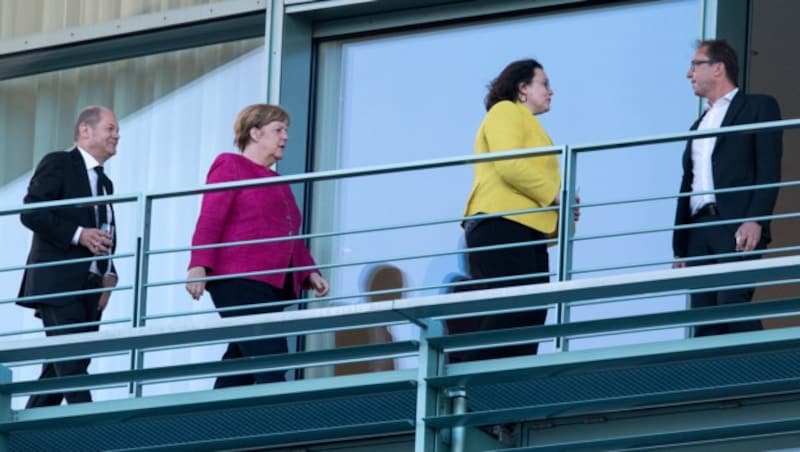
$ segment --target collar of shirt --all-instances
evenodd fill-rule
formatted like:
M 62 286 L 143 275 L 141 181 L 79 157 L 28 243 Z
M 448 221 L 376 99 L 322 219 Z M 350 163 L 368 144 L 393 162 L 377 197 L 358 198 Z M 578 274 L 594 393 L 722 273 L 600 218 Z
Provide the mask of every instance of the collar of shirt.
M 739 88 L 737 87 L 727 93 L 720 98 L 715 102 L 713 104 L 709 103 L 706 108 L 707 110 L 716 106 L 729 105 L 733 98 L 738 92 Z
M 84 161 L 86 168 L 93 171 L 96 166 L 101 166 L 99 162 L 90 154 L 79 146 L 76 145 L 76 147 L 80 153 Z

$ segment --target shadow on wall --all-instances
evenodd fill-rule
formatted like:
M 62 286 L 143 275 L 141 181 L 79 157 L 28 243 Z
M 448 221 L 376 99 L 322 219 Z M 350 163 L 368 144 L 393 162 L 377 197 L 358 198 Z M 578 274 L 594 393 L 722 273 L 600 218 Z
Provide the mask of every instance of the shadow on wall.
M 406 278 L 403 272 L 398 267 L 388 264 L 365 266 L 359 279 L 361 292 L 369 293 L 401 289 L 406 287 Z M 388 343 L 394 340 L 392 335 L 386 325 L 368 328 L 336 332 L 336 348 L 373 344 Z M 390 370 L 394 370 L 396 367 L 393 359 L 382 359 L 374 361 L 336 365 L 335 375 L 341 375 Z M 403 298 L 403 293 L 394 292 L 390 293 L 376 293 L 368 295 L 364 298 L 369 302 L 388 301 Z

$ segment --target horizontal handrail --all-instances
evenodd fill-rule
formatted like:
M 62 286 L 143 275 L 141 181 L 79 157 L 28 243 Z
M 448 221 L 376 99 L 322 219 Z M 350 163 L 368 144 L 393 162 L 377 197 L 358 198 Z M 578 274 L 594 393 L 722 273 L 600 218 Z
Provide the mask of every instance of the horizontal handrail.
M 247 372 L 270 370 L 290 370 L 300 366 L 309 367 L 350 363 L 407 356 L 416 354 L 419 344 L 416 340 L 338 348 L 334 350 L 309 351 L 232 360 L 207 362 L 111 372 L 91 375 L 55 378 L 39 381 L 28 381 L 0 384 L 0 393 L 10 393 L 19 394 L 62 389 L 87 389 L 96 388 L 100 385 L 112 385 L 133 381 L 162 382 L 175 381 L 179 378 L 198 378 Z
M 221 191 L 273 185 L 323 181 L 401 172 L 489 162 L 547 155 L 564 152 L 566 145 L 554 146 L 512 150 L 494 153 L 463 155 L 459 156 L 424 160 L 413 162 L 369 166 L 349 169 L 329 170 L 309 173 L 204 185 L 199 187 L 162 192 L 150 193 L 146 195 L 151 200 L 186 196 Z M 729 135 L 750 132 L 795 128 L 800 127 L 800 118 L 733 126 L 727 126 L 716 129 L 708 129 L 660 135 L 649 137 L 630 138 L 599 143 L 570 145 L 571 151 L 582 152 L 627 147 L 717 136 Z
M 54 360 L 58 357 L 134 348 L 143 350 L 266 335 L 304 334 L 412 321 L 423 326 L 428 319 L 521 310 L 561 303 L 567 306 L 610 294 L 618 296 L 652 295 L 660 290 L 671 293 L 680 287 L 687 293 L 730 278 L 730 271 L 752 285 L 764 279 L 796 274 L 784 264 L 791 256 L 758 263 L 760 269 L 747 262 L 674 270 L 668 276 L 657 272 L 643 273 L 623 281 L 608 277 L 550 284 L 542 287 L 524 286 L 522 292 L 514 292 L 513 288 L 484 290 L 393 301 L 382 307 L 370 302 L 368 311 L 353 310 L 353 305 L 294 312 L 257 315 L 236 319 L 222 319 L 206 327 L 173 325 L 160 329 L 148 326 L 122 331 L 89 333 L 47 338 L 27 348 L 23 340 L 13 342 L 19 349 L 13 352 L 0 347 L 0 362 L 20 351 L 27 351 L 26 362 L 36 357 Z M 150 201 L 216 192 L 282 184 L 305 183 L 490 162 L 545 155 L 589 152 L 724 135 L 800 127 L 800 119 L 795 119 L 598 143 L 515 150 L 500 153 L 460 156 L 404 163 L 335 170 L 206 185 L 185 189 L 145 194 L 100 196 L 29 204 L 0 209 L 0 215 L 18 214 L 40 209 L 137 201 L 148 205 Z M 393 228 L 385 226 L 348 231 L 330 232 L 179 248 L 152 250 L 144 248 L 142 259 L 151 255 L 289 240 L 299 240 L 386 230 Z M 411 256 L 397 256 L 376 260 L 297 267 L 291 270 L 327 269 L 347 266 L 468 253 L 479 249 L 467 249 Z M 616 201 L 620 204 L 685 197 L 703 193 L 719 193 L 798 186 L 800 182 L 793 181 L 639 199 Z M 569 241 L 583 240 L 693 228 L 698 225 L 681 225 L 668 228 L 607 234 L 566 237 Z M 673 325 L 676 317 L 695 324 L 709 318 L 706 314 L 689 311 L 673 317 L 655 315 L 649 318 L 674 318 L 666 324 Z M 764 308 L 737 307 L 729 310 L 714 311 L 713 319 L 718 320 L 731 313 L 753 311 L 757 314 L 772 315 Z M 286 272 L 280 269 L 188 280 L 201 281 Z M 422 223 L 394 225 L 398 229 L 463 221 L 467 216 Z M 142 283 L 142 288 L 182 284 L 187 280 Z M 800 214 L 784 214 L 749 218 L 755 220 L 795 218 Z M 5 271 L 64 264 L 55 262 L 0 269 Z M 62 293 L 16 299 L 8 301 L 30 301 L 66 295 Z M 146 319 L 200 314 L 193 312 L 155 316 L 141 315 Z M 365 296 L 361 293 L 353 296 L 319 298 L 304 303 Z M 430 287 L 454 287 L 478 282 L 468 281 Z M 742 222 L 737 219 L 704 224 L 704 226 Z M 582 208 L 614 204 L 614 202 L 581 204 Z M 589 280 L 595 291 L 577 290 Z M 525 211 L 558 210 L 559 206 L 549 206 Z M 424 290 L 419 288 L 402 288 L 398 294 Z M 106 256 L 71 260 L 77 262 L 94 261 Z M 125 253 L 113 257 L 136 257 L 137 253 Z M 130 290 L 134 286 L 123 286 L 113 290 Z M 485 214 L 487 218 L 510 214 Z M 764 273 L 764 267 L 774 271 L 770 274 Z M 542 240 L 541 243 L 552 243 L 556 240 Z M 333 321 L 322 315 L 333 315 Z
M 111 195 L 107 195 L 77 198 L 71 198 L 60 200 L 39 202 L 23 204 L 5 208 L 0 208 L 0 216 L 10 215 L 23 213 L 31 211 L 57 208 L 64 207 L 74 207 L 91 206 L 99 204 L 107 204 L 131 202 L 139 201 L 141 194 L 115 194 Z
M 117 253 L 119 254 L 99 255 L 83 258 L 68 259 L 53 261 L 22 265 L 0 268 L 0 273 L 14 271 L 37 268 L 42 268 L 80 263 L 97 261 L 101 260 L 116 259 L 135 257 L 135 253 Z
M 764 132 L 774 130 L 790 129 L 800 127 L 800 119 L 783 119 L 785 120 L 768 121 L 750 124 L 727 126 L 716 128 L 657 135 L 650 137 L 643 137 L 627 138 L 597 143 L 570 145 L 575 152 L 583 152 L 622 148 L 653 144 L 658 144 L 676 141 L 731 135 L 750 132 Z
M 197 278 L 163 281 L 148 283 L 146 287 L 153 287 L 169 285 L 182 284 L 188 282 L 211 281 L 228 279 L 237 277 L 258 276 L 286 273 L 288 271 L 294 271 L 321 270 L 344 267 L 366 265 L 380 263 L 389 261 L 394 262 L 398 261 L 419 259 L 433 257 L 447 256 L 457 254 L 466 254 L 490 250 L 500 250 L 532 245 L 543 245 L 556 243 L 555 239 L 540 239 L 531 241 L 517 242 L 513 243 L 461 249 L 416 255 L 391 256 L 379 259 L 375 259 L 347 262 L 335 264 L 323 264 L 266 270 Z
M 85 289 L 74 291 L 68 291 L 38 295 L 34 295 L 0 300 L 0 304 L 6 304 L 20 302 L 29 302 L 57 298 L 74 295 L 81 295 L 95 293 L 100 293 L 108 291 L 121 291 L 132 290 L 134 286 L 128 285 L 116 286 L 112 288 L 107 288 Z
M 355 298 L 361 298 L 379 295 L 396 295 L 401 299 L 403 294 L 439 289 L 459 287 L 481 284 L 519 280 L 540 276 L 554 276 L 554 272 L 527 274 L 503 277 L 484 278 L 438 284 L 372 291 L 360 292 L 353 295 L 330 296 L 310 299 L 300 299 L 281 302 L 272 302 L 248 305 L 244 307 L 237 307 L 190 311 L 174 313 L 150 315 L 145 316 L 146 319 L 161 319 L 214 313 L 219 312 L 234 312 L 238 310 L 243 310 L 269 306 L 287 306 L 325 302 L 330 303 Z
M 430 169 L 476 163 L 481 163 L 554 154 L 564 151 L 564 146 L 552 146 L 524 149 L 510 150 L 505 152 L 476 155 L 472 154 L 453 157 L 439 158 L 407 163 L 388 164 L 346 169 L 320 171 L 309 173 L 263 178 L 221 183 L 209 184 L 193 188 L 161 192 L 150 193 L 145 196 L 154 200 L 168 198 L 181 197 L 234 189 L 242 189 L 282 184 L 287 184 L 331 180 L 417 170 Z
M 485 331 L 428 338 L 429 344 L 448 352 L 469 349 L 480 349 L 534 342 L 558 336 L 576 338 L 621 333 L 711 324 L 721 321 L 735 321 L 750 320 L 754 318 L 771 318 L 799 312 L 798 299 L 789 299 L 759 303 L 749 303 L 700 308 L 692 310 L 673 311 L 557 324 L 516 328 L 499 335 L 494 331 Z
M 407 223 L 378 227 L 355 229 L 343 231 L 332 231 L 316 233 L 301 234 L 290 236 L 273 237 L 269 238 L 239 241 L 224 242 L 213 244 L 151 250 L 146 252 L 147 255 L 153 255 L 198 250 L 211 249 L 288 241 L 303 239 L 312 239 L 336 236 L 341 236 L 383 231 L 421 227 L 459 222 L 469 219 L 479 220 L 484 219 L 504 217 L 537 212 L 558 211 L 558 206 L 513 210 L 490 214 L 479 214 L 446 219 L 435 220 L 427 222 L 415 223 Z
M 776 188 L 784 188 L 800 186 L 800 181 L 784 181 L 782 182 L 770 183 L 766 184 L 742 186 L 726 188 L 719 188 L 711 190 L 687 192 L 639 198 L 630 198 L 618 200 L 587 203 L 580 203 L 579 207 L 583 208 L 598 207 L 637 203 L 667 200 L 698 195 L 730 193 L 734 192 Z
M 670 264 L 680 262 L 689 264 L 693 262 L 701 262 L 710 258 L 720 259 L 731 258 L 739 258 L 751 256 L 767 256 L 773 254 L 777 254 L 800 251 L 800 246 L 786 246 L 784 247 L 779 247 L 748 251 L 737 251 L 725 253 L 710 254 L 696 257 L 687 257 L 678 259 L 672 258 L 665 260 L 649 261 L 629 264 L 611 266 L 574 268 L 570 271 L 574 274 L 592 273 L 615 270 L 622 270 Z
M 203 342 L 248 336 L 302 334 L 352 328 L 359 328 L 415 319 L 422 321 L 452 316 L 475 315 L 502 310 L 524 310 L 547 305 L 555 298 L 564 304 L 595 298 L 654 293 L 680 287 L 692 289 L 708 287 L 733 277 L 742 283 L 756 282 L 767 278 L 800 278 L 800 256 L 788 256 L 762 261 L 747 261 L 678 269 L 566 281 L 553 283 L 483 290 L 379 302 L 211 320 L 190 325 L 181 322 L 169 325 L 148 326 L 120 331 L 105 331 L 4 342 L 0 344 L 0 362 L 26 361 L 35 358 L 53 358 L 80 354 L 136 348 L 147 348 Z
M 129 324 L 131 320 L 130 318 L 122 318 L 118 319 L 102 320 L 78 323 L 45 327 L 34 328 L 0 333 L 0 337 L 7 336 L 14 336 L 33 333 L 65 330 L 77 328 L 81 328 L 106 325 L 123 324 L 121 323 Z

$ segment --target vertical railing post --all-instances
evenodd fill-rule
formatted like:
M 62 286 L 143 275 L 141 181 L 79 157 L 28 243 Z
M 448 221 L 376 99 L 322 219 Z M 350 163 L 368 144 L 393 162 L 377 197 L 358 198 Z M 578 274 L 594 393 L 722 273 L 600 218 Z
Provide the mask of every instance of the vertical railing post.
M 3 392 L 4 393 L 0 393 L 0 421 L 10 421 L 13 416 L 11 405 L 11 394 Z M 4 366 L 0 365 L 0 383 L 5 384 L 12 382 L 12 374 L 11 370 Z M 4 452 L 10 450 L 8 442 L 8 432 L 0 432 L 0 452 Z
M 284 10 L 284 0 L 269 0 L 266 9 L 265 32 L 266 42 L 265 46 L 267 51 L 266 53 L 267 81 L 267 102 L 275 104 L 279 104 L 280 98 L 281 76 L 281 70 L 285 15 Z
M 559 207 L 559 217 L 558 240 L 559 249 L 558 270 L 557 276 L 559 281 L 565 281 L 571 279 L 572 265 L 574 224 L 572 211 L 575 205 L 576 154 L 569 145 L 564 145 L 562 151 L 563 170 L 562 177 L 561 200 Z M 556 323 L 561 324 L 569 322 L 569 309 L 559 301 L 556 305 Z M 568 347 L 567 340 L 558 336 L 555 340 L 555 351 L 566 351 Z
M 446 396 L 449 400 L 451 404 L 451 414 L 458 415 L 466 414 L 468 409 L 466 388 L 460 387 L 450 389 L 446 392 Z M 466 427 L 459 425 L 451 428 L 450 439 L 450 452 L 466 452 Z
M 435 416 L 438 412 L 439 397 L 436 389 L 429 388 L 427 380 L 439 374 L 440 370 L 442 355 L 439 351 L 431 347 L 427 338 L 438 333 L 431 331 L 433 321 L 426 321 L 427 327 L 421 329 L 418 361 L 417 394 L 415 432 L 415 452 L 434 452 L 442 449 L 438 447 L 439 437 L 435 429 L 427 426 L 424 420 L 426 417 Z
M 152 199 L 144 194 L 140 194 L 138 202 L 139 210 L 139 230 L 137 236 L 135 281 L 134 286 L 134 297 L 131 326 L 137 328 L 145 325 L 148 274 L 149 262 L 149 256 L 152 207 Z M 138 349 L 131 349 L 131 370 L 138 370 L 144 367 L 144 353 Z M 129 393 L 135 397 L 142 397 L 142 385 L 135 381 L 131 381 L 129 387 Z

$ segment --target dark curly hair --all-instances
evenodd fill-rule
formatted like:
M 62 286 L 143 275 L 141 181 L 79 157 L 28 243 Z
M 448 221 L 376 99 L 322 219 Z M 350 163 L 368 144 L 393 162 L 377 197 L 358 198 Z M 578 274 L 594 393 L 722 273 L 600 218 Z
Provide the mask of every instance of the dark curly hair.
M 494 105 L 499 102 L 504 100 L 508 100 L 513 102 L 518 100 L 518 90 L 520 84 L 529 84 L 533 79 L 535 69 L 543 69 L 543 66 L 537 61 L 533 59 L 526 59 L 513 62 L 507 65 L 499 75 L 492 81 L 488 87 L 489 91 L 486 96 L 484 101 L 487 112 Z

